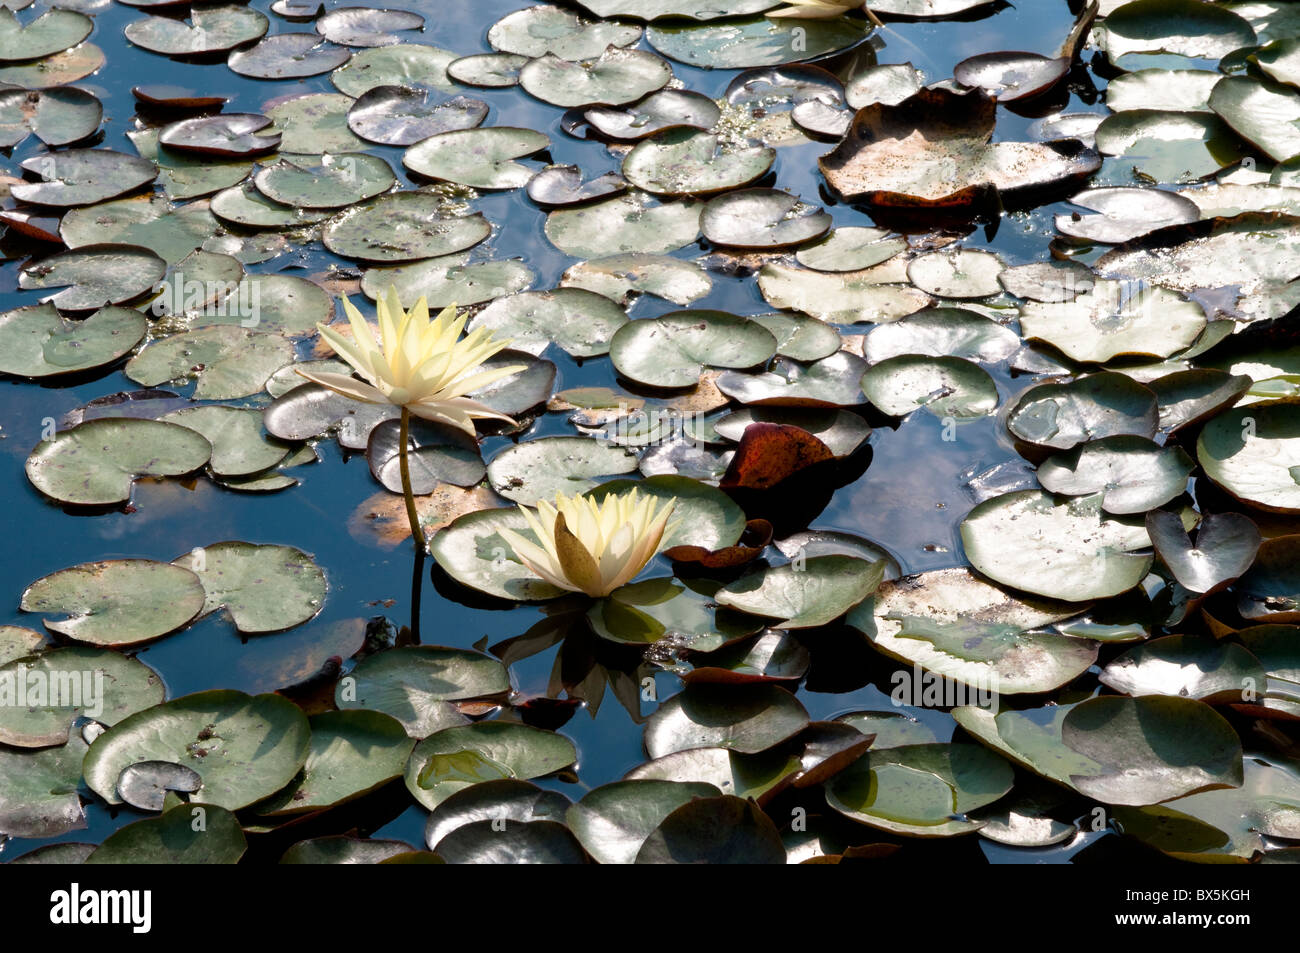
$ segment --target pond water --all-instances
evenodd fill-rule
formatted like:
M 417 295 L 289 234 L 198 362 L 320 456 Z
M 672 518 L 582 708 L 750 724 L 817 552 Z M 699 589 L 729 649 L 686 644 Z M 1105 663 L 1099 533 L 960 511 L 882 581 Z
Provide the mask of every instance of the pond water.
M 0 623 L 40 628 L 38 617 L 17 608 L 24 587 L 48 573 L 84 562 L 132 557 L 168 560 L 221 539 L 292 545 L 312 555 L 328 579 L 329 593 L 319 616 L 287 632 L 241 638 L 220 612 L 131 651 L 163 677 L 169 699 L 218 687 L 257 694 L 296 684 L 318 672 L 331 656 L 350 657 L 360 646 L 363 628 L 388 638 L 409 638 L 412 628 L 424 644 L 487 649 L 546 626 L 547 603 L 514 605 L 476 595 L 445 574 L 432 558 L 415 563 L 409 541 L 389 545 L 363 524 L 366 502 L 381 492 L 362 453 L 344 453 L 332 438 L 315 442 L 320 461 L 294 471 L 301 485 L 276 493 L 234 493 L 204 478 L 138 481 L 128 507 L 92 512 L 62 507 L 39 493 L 23 472 L 29 452 L 66 413 L 98 397 L 140 388 L 119 368 L 46 383 L 10 378 L 0 381 L 0 486 L 5 487 L 4 545 L 0 550 Z M 871 411 L 870 463 L 814 516 L 811 526 L 862 536 L 888 549 L 905 575 L 968 565 L 958 527 L 976 503 L 994 494 L 1038 485 L 998 414 L 962 423 L 953 436 L 938 415 L 919 411 L 897 421 Z M 579 752 L 574 776 L 536 781 L 575 800 L 647 761 L 642 731 L 621 700 L 646 717 L 683 687 L 680 677 L 576 629 L 570 636 L 510 665 L 512 687 L 522 698 L 563 696 L 560 681 L 575 685 L 594 658 L 624 670 L 633 687 L 652 676 L 658 701 L 605 688 L 597 709 L 589 680 L 578 690 L 589 699 L 557 727 Z M 264 81 L 237 76 L 223 61 L 172 60 L 127 43 L 122 31 L 143 12 L 116 2 L 88 7 L 107 65 L 75 85 L 98 96 L 105 110 L 98 147 L 134 154 L 127 132 L 157 120 L 138 112 L 132 86 L 165 82 L 227 97 L 226 113 L 265 113 L 268 101 L 301 93 L 335 92 L 328 73 L 299 80 Z M 1080 10 L 1064 0 L 1032 0 L 946 21 L 893 20 L 870 38 L 877 63 L 911 63 L 931 82 L 951 76 L 955 64 L 975 54 L 1005 49 L 1055 53 Z M 808 632 L 812 668 L 793 690 L 813 720 L 828 720 L 855 711 L 901 711 L 890 703 L 891 678 L 901 664 L 875 653 L 854 629 L 837 623 Z M 533 289 L 555 288 L 575 259 L 550 244 L 543 232 L 544 214 L 521 189 L 481 192 L 470 203 L 495 226 L 485 248 L 496 259 L 518 258 L 536 273 Z M 514 88 L 465 90 L 491 107 L 483 126 L 520 126 L 549 135 L 551 162 L 578 164 L 586 177 L 620 170 L 621 158 L 598 140 L 574 138 L 560 128 L 563 111 Z M 392 6 L 423 14 L 426 26 L 412 40 L 465 55 L 489 51 L 488 27 L 524 4 L 519 0 L 403 1 Z M 1080 854 L 1144 850 L 1107 832 L 1088 831 L 1050 848 L 1020 849 L 974 837 L 910 844 L 901 856 L 922 862 L 945 852 L 975 862 L 1068 862 Z M 1048 259 L 1055 215 L 1075 208 L 1062 200 L 1003 214 L 965 230 L 964 244 L 997 252 L 1008 266 Z M 816 162 L 833 144 L 812 140 L 780 148 L 771 172 L 760 182 L 822 205 L 837 227 L 873 224 L 864 208 L 837 200 Z M 311 834 L 355 832 L 423 847 L 427 810 L 409 799 L 399 780 L 388 792 L 313 828 Z M 1089 69 L 1090 48 L 1049 105 L 1030 116 L 999 107 L 994 141 L 1026 141 L 1042 114 L 1104 113 L 1105 69 Z M 86 827 L 43 840 L 15 838 L 2 845 L 0 860 L 58 841 L 95 842 L 150 814 L 92 799 L 86 804 Z M 359 267 L 313 239 L 247 269 L 317 278 L 338 267 L 344 285 Z M 690 306 L 753 316 L 771 311 L 752 275 L 714 271 L 711 292 Z M 11 233 L 0 242 L 0 312 L 37 303 L 47 292 L 19 289 L 19 271 L 43 246 Z M 554 391 L 581 386 L 627 388 L 606 357 L 577 360 L 553 345 L 544 355 L 558 366 Z M 674 75 L 690 90 L 719 98 L 740 70 L 705 70 L 673 62 Z M 942 709 L 906 707 L 944 743 L 961 731 Z M 403 168 L 401 146 L 368 145 L 366 150 L 387 160 L 404 189 L 426 184 Z M 521 439 L 576 433 L 563 412 L 540 415 Z M 1002 404 L 1029 380 L 1002 363 L 990 367 Z M 31 136 L 0 162 L 8 175 L 46 148 Z M 666 313 L 678 307 L 646 294 L 628 307 L 633 320 Z M 269 15 L 272 33 L 304 29 L 271 13 L 268 0 L 248 4 Z M 481 443 L 484 460 L 521 438 L 488 436 Z M 712 250 L 704 239 L 670 254 L 688 262 Z M 1096 689 L 1096 665 L 1071 685 L 1085 694 Z M 187 397 L 195 385 L 183 381 L 162 385 Z M 651 569 L 664 574 L 672 565 L 660 558 Z M 263 407 L 266 395 L 235 404 Z M 1124 647 L 1107 647 L 1099 666 Z M 253 836 L 253 856 L 268 857 Z

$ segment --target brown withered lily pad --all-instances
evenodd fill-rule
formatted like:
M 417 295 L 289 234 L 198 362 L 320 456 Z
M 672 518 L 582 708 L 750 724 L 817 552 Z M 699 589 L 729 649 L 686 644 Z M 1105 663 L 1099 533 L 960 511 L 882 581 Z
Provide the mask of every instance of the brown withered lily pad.
M 961 93 L 941 89 L 923 89 L 896 105 L 873 104 L 860 109 L 841 144 L 818 161 L 830 187 L 845 199 L 883 208 L 962 213 L 990 205 L 1001 192 L 1005 199 L 1082 180 L 1101 167 L 1100 155 L 1073 139 L 1047 143 L 991 142 L 995 121 L 996 102 L 980 90 Z
M 720 484 L 721 488 L 768 489 L 810 466 L 835 458 L 833 452 L 813 434 L 797 426 L 772 423 L 758 422 L 749 425 L 745 430 L 737 450 Z
M 663 554 L 675 562 L 694 564 L 705 570 L 726 569 L 746 564 L 757 558 L 774 536 L 772 524 L 764 519 L 754 519 L 748 521 L 740 540 L 734 545 L 713 550 L 697 545 L 678 545 L 665 550 Z

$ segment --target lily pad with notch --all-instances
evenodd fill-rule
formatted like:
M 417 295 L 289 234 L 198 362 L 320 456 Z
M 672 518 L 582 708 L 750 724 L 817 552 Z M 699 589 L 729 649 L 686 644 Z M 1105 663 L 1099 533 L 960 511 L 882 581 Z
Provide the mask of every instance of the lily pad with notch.
M 530 178 L 526 186 L 528 197 L 538 205 L 548 208 L 580 204 L 622 193 L 629 187 L 627 180 L 617 172 L 608 172 L 584 182 L 582 170 L 577 165 L 556 165 L 547 167 Z
M 146 318 L 136 310 L 113 307 L 103 308 L 84 320 L 74 322 L 62 317 L 52 303 L 18 308 L 0 315 L 0 373 L 27 378 L 42 378 L 79 373 L 110 365 L 130 352 L 145 336 L 149 327 Z
M 448 97 L 435 90 L 397 86 L 379 85 L 365 90 L 348 111 L 347 120 L 350 130 L 367 141 L 385 145 L 408 146 L 435 135 L 476 128 L 488 115 L 488 105 L 483 101 L 463 96 Z
M 417 744 L 408 761 L 405 774 L 406 786 L 419 803 L 432 811 L 453 794 L 479 782 L 507 778 L 526 780 L 552 774 L 571 766 L 578 757 L 573 742 L 561 735 L 526 725 L 494 721 L 438 730 Z
M 1229 409 L 1210 420 L 1202 429 L 1196 444 L 1197 457 L 1207 477 L 1239 500 L 1265 510 L 1285 513 L 1300 512 L 1300 402 L 1281 400 Z
M 1034 447 L 1066 450 L 1086 441 L 1124 434 L 1154 437 L 1157 423 L 1157 401 L 1153 392 L 1125 375 L 1115 372 L 1102 372 L 1083 376 L 1067 383 L 1046 383 L 1031 387 L 1022 393 L 1007 415 L 1007 427 L 1014 437 Z
M 746 186 L 765 175 L 775 160 L 775 150 L 765 147 L 727 148 L 715 134 L 692 129 L 672 129 L 639 141 L 623 160 L 622 171 L 629 182 L 649 193 L 674 196 L 708 194 Z M 709 211 L 705 208 L 706 232 Z
M 232 5 L 199 6 L 190 12 L 189 23 L 164 16 L 149 16 L 125 25 L 124 34 L 132 44 L 158 54 L 176 57 L 187 57 L 228 51 L 261 38 L 268 31 L 269 21 L 265 14 L 246 6 Z
M 581 18 L 571 11 L 551 4 L 538 4 L 506 15 L 487 29 L 488 44 L 497 51 L 537 58 L 550 54 L 566 60 L 577 61 L 597 58 L 611 46 L 620 48 L 635 45 L 642 36 L 641 27 L 614 21 L 603 20 L 592 21 Z
M 369 7 L 338 7 L 331 10 L 315 20 L 315 28 L 317 32 L 331 42 L 342 46 L 361 47 L 381 47 L 401 43 L 400 32 L 423 29 L 425 19 L 419 14 L 405 10 L 376 9 Z
M 610 338 L 628 321 L 624 310 L 605 296 L 578 288 L 559 288 L 549 291 L 525 291 L 497 299 L 474 316 L 468 327 L 471 331 L 480 327 L 491 329 L 495 337 L 510 339 L 513 348 L 540 355 L 552 342 L 574 357 L 590 357 L 608 353 Z
M 700 219 L 703 203 L 689 199 L 660 204 L 644 193 L 636 192 L 607 199 L 578 208 L 557 210 L 548 214 L 544 227 L 546 237 L 559 250 L 576 258 L 595 259 L 614 254 L 665 254 L 694 243 L 700 234 Z
M 19 144 L 30 134 L 34 134 L 46 145 L 52 147 L 65 146 L 87 138 L 98 130 L 103 112 L 99 99 L 91 93 L 74 87 L 59 87 L 46 90 L 7 90 L 0 93 L 0 147 L 10 148 Z
M 848 407 L 862 404 L 865 400 L 859 383 L 867 368 L 865 361 L 845 351 L 839 351 L 829 357 L 806 365 L 780 357 L 774 362 L 772 370 L 758 374 L 745 374 L 734 371 L 723 372 L 716 384 L 723 393 L 743 404 L 797 407 Z
M 975 363 L 958 357 L 935 357 L 905 354 L 884 359 L 868 368 L 862 378 L 861 387 L 870 402 L 887 415 L 900 417 L 920 408 L 924 408 L 940 418 L 963 418 L 984 416 L 996 409 L 998 401 L 997 387 L 991 376 Z
M 193 399 L 223 400 L 250 396 L 259 392 L 273 373 L 293 359 L 293 344 L 283 336 L 230 325 L 216 325 L 185 332 L 154 341 L 127 363 L 126 373 L 131 379 L 148 387 L 193 376 L 197 378 Z
M 686 128 L 706 131 L 715 127 L 721 115 L 720 107 L 709 97 L 689 90 L 668 88 L 657 91 L 632 104 L 619 107 L 592 107 L 582 112 L 583 119 L 602 136 L 619 141 L 637 141 L 669 130 Z
M 650 46 L 668 58 L 693 66 L 708 69 L 736 69 L 777 66 L 822 58 L 848 49 L 865 41 L 871 32 L 860 23 L 843 17 L 827 20 L 795 20 L 754 16 L 741 19 L 730 19 L 723 23 L 654 23 L 647 29 L 646 38 Z
M 314 33 L 282 33 L 261 39 L 255 46 L 232 51 L 227 61 L 228 67 L 237 74 L 254 79 L 273 80 L 298 79 L 314 76 L 331 71 L 347 62 L 351 54 L 346 47 L 336 46 Z
M 1042 487 L 1052 493 L 1070 496 L 1089 496 L 1100 492 L 1102 510 L 1114 514 L 1131 514 L 1144 513 L 1166 504 L 1185 491 L 1188 479 L 1196 464 L 1181 448 L 1174 445 L 1162 447 L 1144 437 L 1133 435 L 1118 435 L 1087 442 L 1052 456 L 1039 465 L 1037 475 Z M 1181 522 L 1176 514 L 1166 513 L 1168 517 L 1181 528 Z
M 32 156 L 21 163 L 22 170 L 41 176 L 43 182 L 14 184 L 9 187 L 10 194 L 21 201 L 39 205 L 70 207 L 91 205 L 126 194 L 149 184 L 158 176 L 158 167 L 150 160 L 105 149 L 70 149 L 63 151 Z
M 808 628 L 826 624 L 843 615 L 872 594 L 882 581 L 885 566 L 882 562 L 870 562 L 850 556 L 828 555 L 807 559 L 801 568 L 792 565 L 766 568 L 741 578 L 719 590 L 715 597 L 719 603 L 753 614 L 783 620 L 774 624 L 779 628 Z
M 308 554 L 292 546 L 247 543 L 242 541 L 225 541 L 199 547 L 175 559 L 173 565 L 191 570 L 199 579 L 206 594 L 201 616 L 223 609 L 240 633 L 247 635 L 283 631 L 310 620 L 320 612 L 326 598 L 327 584 L 324 573 Z
M 408 439 L 410 480 L 413 494 L 419 496 L 433 493 L 441 483 L 465 487 L 477 485 L 484 476 L 485 470 L 476 439 L 457 429 L 417 418 L 412 420 Z M 379 423 L 369 432 L 366 453 L 372 475 L 390 492 L 403 493 L 399 452 L 400 422 L 389 418 Z
M 397 182 L 389 164 L 381 158 L 363 153 L 327 154 L 317 155 L 282 155 L 277 163 L 262 168 L 253 178 L 258 190 L 274 201 L 297 208 L 316 209 L 340 208 L 366 201 L 388 190 Z
M 568 496 L 586 492 L 601 484 L 600 478 L 635 471 L 637 458 L 623 447 L 583 437 L 556 436 L 536 439 L 509 446 L 494 456 L 487 468 L 488 481 L 499 494 L 516 502 L 533 505 L 540 500 L 553 500 L 558 492 Z
M 425 177 L 481 189 L 511 189 L 525 186 L 534 174 L 533 170 L 514 160 L 533 155 L 550 147 L 550 139 L 546 135 L 529 129 L 506 127 L 490 127 L 443 132 L 424 138 L 405 152 L 403 162 L 408 169 Z
M 621 326 L 610 339 L 609 350 L 616 371 L 640 383 L 657 387 L 686 387 L 695 385 L 705 367 L 746 368 L 763 365 L 775 354 L 777 343 L 771 332 L 758 323 L 726 312 L 706 310 L 689 310 L 668 313 L 655 318 L 633 321 Z
M 777 189 L 747 189 L 728 193 L 710 200 L 704 207 L 700 222 L 704 236 L 713 244 L 750 249 L 774 249 L 803 244 L 824 235 L 831 226 L 831 216 L 819 207 L 804 203 L 796 196 Z
M 380 196 L 367 203 L 349 208 L 329 224 L 322 233 L 322 241 L 327 249 L 345 257 L 378 262 L 411 262 L 454 254 L 479 244 L 491 234 L 491 226 L 481 214 L 448 215 L 444 200 L 431 193 L 416 191 L 400 191 Z
M 1146 527 L 1156 552 L 1181 586 L 1194 593 L 1214 593 L 1227 586 L 1250 568 L 1260 547 L 1261 536 L 1258 528 L 1250 518 L 1241 514 L 1229 512 L 1203 515 L 1197 530 L 1197 538 L 1194 546 L 1177 514 L 1158 510 L 1147 514 Z
M 538 100 L 566 108 L 597 105 L 618 106 L 634 102 L 664 87 L 672 78 L 672 69 L 662 58 L 646 51 L 611 47 L 592 59 L 577 61 L 562 59 L 549 53 L 535 59 L 520 69 L 520 86 Z

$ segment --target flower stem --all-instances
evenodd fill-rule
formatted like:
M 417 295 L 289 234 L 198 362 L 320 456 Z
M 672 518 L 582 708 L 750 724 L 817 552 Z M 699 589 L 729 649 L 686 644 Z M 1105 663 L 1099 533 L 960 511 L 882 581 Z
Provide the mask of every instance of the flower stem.
M 410 418 L 408 410 L 404 405 L 401 409 L 399 443 L 399 458 L 401 479 L 407 512 L 413 538 L 418 551 L 422 553 L 426 551 L 427 544 L 420 522 L 410 481 L 408 453 Z

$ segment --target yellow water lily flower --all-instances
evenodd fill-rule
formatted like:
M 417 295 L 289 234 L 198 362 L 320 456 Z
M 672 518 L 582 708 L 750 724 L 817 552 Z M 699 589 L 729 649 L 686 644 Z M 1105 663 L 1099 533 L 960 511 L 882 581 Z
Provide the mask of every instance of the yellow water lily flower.
M 789 5 L 763 14 L 768 17 L 808 19 L 832 18 L 863 7 L 861 2 L 854 3 L 836 2 L 836 0 L 788 0 Z
M 654 496 L 644 496 L 635 489 L 625 493 L 607 495 L 599 504 L 589 497 L 556 495 L 555 504 L 539 501 L 536 514 L 521 504 L 522 513 L 542 545 L 534 544 L 515 531 L 501 529 L 500 533 L 526 567 L 553 586 L 595 597 L 604 596 L 632 580 L 657 553 L 675 505 L 674 499 L 661 504 Z
M 352 340 L 323 324 L 316 325 L 325 341 L 365 379 L 365 383 L 345 374 L 297 370 L 301 376 L 343 395 L 366 403 L 393 404 L 427 420 L 452 425 L 474 436 L 474 419 L 485 418 L 514 421 L 465 395 L 526 368 L 523 364 L 475 372 L 486 360 L 510 345 L 510 340 L 493 340 L 489 329 L 477 329 L 460 339 L 467 316 L 457 317 L 454 304 L 431 320 L 424 296 L 408 312 L 402 309 L 396 290 L 390 287 L 386 295 L 376 302 L 380 340 L 377 345 L 370 325 L 345 296 L 342 301 L 352 330 Z

